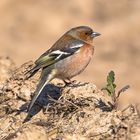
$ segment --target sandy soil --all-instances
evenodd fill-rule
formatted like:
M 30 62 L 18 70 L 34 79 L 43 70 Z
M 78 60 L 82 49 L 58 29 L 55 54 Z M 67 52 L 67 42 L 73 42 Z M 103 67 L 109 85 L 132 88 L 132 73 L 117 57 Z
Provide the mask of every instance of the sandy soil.
M 0 58 L 0 66 L 3 72 L 3 77 L 0 81 L 0 123 L 0 140 L 11 140 L 9 139 L 17 140 L 28 140 L 32 139 L 36 140 L 40 139 L 41 140 L 56 140 L 60 139 L 67 140 L 77 140 L 81 139 L 85 140 L 92 139 L 96 140 L 103 139 L 117 139 L 125 140 L 129 139 L 136 140 L 140 139 L 140 113 L 136 105 L 131 105 L 126 108 L 122 110 L 117 110 L 112 108 L 112 102 L 111 98 L 104 93 L 93 84 L 91 83 L 85 83 L 76 81 L 73 85 L 69 85 L 65 87 L 60 81 L 56 80 L 51 83 L 45 87 L 41 95 L 38 99 L 36 103 L 31 110 L 27 114 L 27 108 L 36 87 L 37 82 L 39 77 L 39 73 L 35 76 L 29 80 L 25 80 L 25 73 L 30 69 L 34 62 L 30 62 L 23 64 L 19 69 L 15 68 L 13 62 L 8 58 Z
M 29 60 L 35 60 L 53 44 L 62 34 L 71 28 L 76 26 L 83 25 L 87 25 L 91 26 L 95 30 L 103 35 L 94 41 L 95 49 L 95 53 L 91 63 L 85 71 L 81 75 L 76 78 L 77 79 L 84 82 L 92 82 L 99 86 L 100 88 L 104 86 L 106 79 L 105 79 L 107 74 L 110 70 L 114 70 L 117 76 L 117 84 L 119 87 L 126 84 L 132 85 L 130 90 L 128 94 L 124 94 L 121 98 L 122 105 L 128 103 L 135 101 L 140 102 L 138 97 L 139 93 L 136 91 L 140 90 L 139 82 L 140 83 L 139 73 L 140 65 L 140 43 L 139 39 L 140 33 L 139 23 L 140 19 L 139 14 L 140 1 L 138 0 L 131 1 L 127 0 L 120 0 L 113 2 L 110 0 L 107 2 L 104 0 L 89 0 L 85 1 L 77 0 L 78 1 L 72 0 L 66 3 L 64 0 L 57 1 L 51 0 L 46 1 L 46 0 L 37 1 L 31 0 L 26 0 L 22 1 L 16 0 L 8 1 L 10 0 L 0 0 L 0 15 L 1 19 L 0 26 L 0 56 L 7 56 L 12 58 L 18 67 Z

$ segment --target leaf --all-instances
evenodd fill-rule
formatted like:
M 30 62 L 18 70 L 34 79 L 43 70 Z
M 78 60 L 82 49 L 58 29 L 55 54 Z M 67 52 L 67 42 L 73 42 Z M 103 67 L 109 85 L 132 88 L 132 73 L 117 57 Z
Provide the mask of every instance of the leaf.
M 113 85 L 112 84 L 108 84 L 107 87 L 107 88 L 110 92 L 111 94 L 115 92 L 115 89 Z
M 117 97 L 118 99 L 121 93 L 126 91 L 126 90 L 130 88 L 130 85 L 127 85 L 125 86 L 118 91 L 116 99 Z
M 102 89 L 107 91 L 109 96 L 113 96 L 111 95 L 115 93 L 116 84 L 114 83 L 115 79 L 115 75 L 114 71 L 110 71 L 107 77 L 107 84 L 105 88 Z
M 113 84 L 115 80 L 115 75 L 114 71 L 110 71 L 107 77 L 107 83 L 109 84 Z
M 104 90 L 107 91 L 109 96 L 111 96 L 111 94 L 110 90 L 106 87 L 105 87 L 100 90 Z
M 113 84 L 113 87 L 116 88 L 116 84 Z

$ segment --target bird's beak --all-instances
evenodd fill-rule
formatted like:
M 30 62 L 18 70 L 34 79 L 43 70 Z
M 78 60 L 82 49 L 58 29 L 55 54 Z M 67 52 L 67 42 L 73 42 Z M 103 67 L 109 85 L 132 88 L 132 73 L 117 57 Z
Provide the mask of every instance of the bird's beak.
M 93 32 L 91 35 L 91 37 L 95 38 L 96 37 L 101 35 L 101 34 L 97 32 Z

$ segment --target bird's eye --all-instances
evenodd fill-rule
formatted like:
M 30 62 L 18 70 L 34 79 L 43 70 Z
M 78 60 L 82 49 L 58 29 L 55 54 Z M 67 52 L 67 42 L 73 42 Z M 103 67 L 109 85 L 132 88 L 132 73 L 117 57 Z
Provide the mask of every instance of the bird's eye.
M 85 31 L 85 35 L 88 35 L 90 33 L 86 32 Z

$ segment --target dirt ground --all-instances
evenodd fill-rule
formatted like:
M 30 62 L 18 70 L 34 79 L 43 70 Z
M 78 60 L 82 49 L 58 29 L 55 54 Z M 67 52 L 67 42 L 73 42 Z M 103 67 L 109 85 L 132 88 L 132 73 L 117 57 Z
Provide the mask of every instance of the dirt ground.
M 128 94 L 124 94 L 121 98 L 121 106 L 128 104 L 134 101 L 140 102 L 139 94 L 140 93 L 136 92 L 140 90 L 139 82 L 140 83 L 139 73 L 140 65 L 140 43 L 139 38 L 140 34 L 140 30 L 139 26 L 140 20 L 139 12 L 140 2 L 139 0 L 129 1 L 131 0 L 120 0 L 116 1 L 108 0 L 108 3 L 104 0 L 89 0 L 85 1 L 77 0 L 73 0 L 66 2 L 63 0 L 58 1 L 52 0 L 39 0 L 41 1 L 33 0 L 11 0 L 13 1 L 5 0 L 0 0 L 0 15 L 1 19 L 0 26 L 0 56 L 7 56 L 11 58 L 16 64 L 17 67 L 28 61 L 37 59 L 41 54 L 51 47 L 54 42 L 65 32 L 71 28 L 76 26 L 83 25 L 87 25 L 92 27 L 96 31 L 101 33 L 102 35 L 94 41 L 95 53 L 91 63 L 85 71 L 75 79 L 85 82 L 91 82 L 95 84 L 100 88 L 104 86 L 106 79 L 105 79 L 107 74 L 110 70 L 114 70 L 117 76 L 117 84 L 119 87 L 124 85 L 128 83 L 131 87 Z
M 35 76 L 29 80 L 25 80 L 25 73 L 30 69 L 33 64 L 31 61 L 24 64 L 19 68 L 15 68 L 13 61 L 8 58 L 0 58 L 0 63 L 1 71 L 2 76 L 0 82 L 0 139 L 3 140 L 26 140 L 39 140 L 63 140 L 87 140 L 91 139 L 98 140 L 105 139 L 128 140 L 126 139 L 135 140 L 140 140 L 140 112 L 137 104 L 127 106 L 122 110 L 117 110 L 112 107 L 112 102 L 111 98 L 104 93 L 93 84 L 89 83 L 80 82 L 76 81 L 73 85 L 69 85 L 65 87 L 64 84 L 57 80 L 54 81 L 46 86 L 41 95 L 38 99 L 36 103 L 31 110 L 27 114 L 27 108 L 36 87 L 37 82 L 39 77 L 39 73 Z

